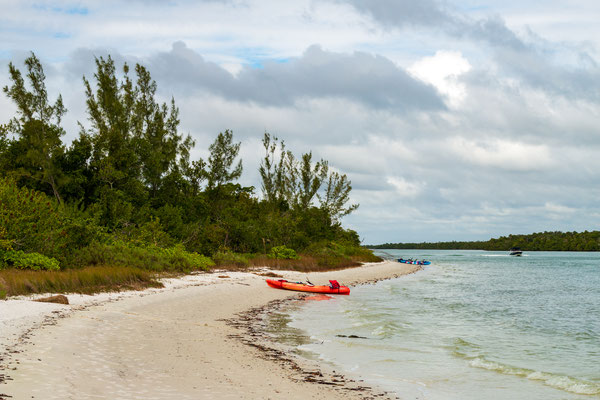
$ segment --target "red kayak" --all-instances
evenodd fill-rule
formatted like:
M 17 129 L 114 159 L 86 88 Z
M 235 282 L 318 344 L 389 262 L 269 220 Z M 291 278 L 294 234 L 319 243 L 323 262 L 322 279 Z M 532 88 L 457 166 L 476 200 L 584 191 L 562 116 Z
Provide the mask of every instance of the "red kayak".
M 349 295 L 350 289 L 346 286 L 341 286 L 338 282 L 334 280 L 330 280 L 331 285 L 327 285 L 317 286 L 304 283 L 300 282 L 289 282 L 286 280 L 279 279 L 281 280 L 266 279 L 267 284 L 271 287 L 279 289 L 292 290 L 296 291 L 316 293 Z

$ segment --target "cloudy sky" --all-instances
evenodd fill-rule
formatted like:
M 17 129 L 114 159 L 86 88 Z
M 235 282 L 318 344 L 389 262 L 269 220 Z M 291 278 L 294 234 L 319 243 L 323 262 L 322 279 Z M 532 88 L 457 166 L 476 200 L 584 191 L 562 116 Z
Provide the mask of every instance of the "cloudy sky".
M 358 231 L 365 243 L 487 239 L 501 235 L 552 230 L 598 230 L 600 215 L 600 2 L 593 0 L 299 0 L 292 2 L 272 0 L 206 0 L 58 1 L 0 0 L 0 86 L 8 85 L 7 65 L 10 60 L 22 69 L 22 62 L 31 50 L 44 62 L 51 99 L 61 92 L 69 112 L 64 122 L 68 142 L 78 133 L 77 120 L 87 125 L 81 76 L 93 77 L 94 57 L 111 54 L 119 64 L 140 62 L 149 68 L 164 100 L 174 97 L 181 112 L 181 130 L 197 139 L 195 157 L 206 157 L 208 147 L 218 132 L 230 129 L 242 144 L 243 184 L 261 187 L 256 169 L 263 153 L 259 142 L 265 130 L 283 139 L 296 155 L 309 150 L 349 177 L 354 187 L 352 197 L 361 207 L 342 223 Z M 0 98 L 0 122 L 7 122 L 14 114 L 14 107 L 3 94 Z

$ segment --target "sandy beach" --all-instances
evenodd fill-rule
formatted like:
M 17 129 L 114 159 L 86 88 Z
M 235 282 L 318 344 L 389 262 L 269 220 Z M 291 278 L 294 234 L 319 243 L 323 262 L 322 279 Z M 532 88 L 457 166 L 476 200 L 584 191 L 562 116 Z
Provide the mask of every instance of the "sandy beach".
M 355 399 L 395 397 L 344 377 L 340 372 L 329 371 L 313 362 L 288 354 L 256 330 L 256 320 L 264 310 L 286 299 L 298 297 L 298 293 L 269 288 L 260 274 L 265 272 L 221 272 L 193 275 L 165 281 L 165 288 L 91 296 L 69 295 L 70 305 L 41 303 L 22 298 L 0 301 L 0 398 L 29 399 L 297 399 L 315 398 L 326 399 L 338 398 Z M 382 262 L 340 271 L 308 274 L 314 284 L 324 284 L 331 278 L 350 286 L 396 277 L 414 272 L 421 267 L 391 262 Z M 305 280 L 307 274 L 283 271 L 273 271 L 289 280 Z

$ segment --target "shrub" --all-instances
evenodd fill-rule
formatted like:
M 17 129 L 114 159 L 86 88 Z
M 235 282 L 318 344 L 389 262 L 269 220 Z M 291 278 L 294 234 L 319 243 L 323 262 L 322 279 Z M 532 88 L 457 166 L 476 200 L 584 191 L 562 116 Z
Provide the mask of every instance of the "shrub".
M 103 235 L 105 229 L 97 225 L 95 220 L 88 217 L 75 206 L 59 205 L 52 199 L 40 192 L 24 188 L 19 188 L 14 181 L 6 178 L 0 178 L 0 225 L 2 229 L 0 233 L 0 249 L 9 250 L 21 250 L 27 253 L 37 253 L 57 259 L 61 264 L 69 263 L 70 256 L 73 251 L 86 246 Z
M 299 258 L 295 250 L 289 248 L 284 245 L 280 246 L 276 246 L 272 248 L 269 254 L 270 259 L 271 258 L 278 259 L 297 259 Z
M 94 265 L 103 265 L 133 267 L 147 270 L 158 271 L 187 272 L 195 270 L 207 270 L 215 263 L 209 258 L 194 252 L 189 252 L 180 244 L 167 248 L 163 248 L 152 245 L 144 245 L 121 241 L 115 241 L 111 243 L 101 243 L 97 242 L 79 251 L 77 255 L 77 264 L 89 266 Z
M 5 227 L 4 240 L 12 240 L 12 247 L 19 250 L 32 251 L 47 254 L 54 249 L 61 232 L 62 222 L 56 205 L 53 200 L 44 194 L 25 188 L 18 188 L 13 181 L 6 179 L 0 179 L 0 226 Z
M 7 232 L 4 226 L 0 226 L 0 251 L 8 250 L 12 250 L 12 246 L 14 241 L 7 238 Z
M 213 255 L 212 258 L 217 266 L 240 267 L 247 267 L 249 264 L 249 260 L 253 255 L 247 254 L 234 253 L 230 251 L 219 251 Z
M 43 270 L 58 270 L 60 269 L 58 260 L 54 258 L 48 257 L 38 253 L 26 253 L 20 250 L 8 250 L 4 251 L 0 250 L 0 267 L 12 267 L 20 269 Z
M 357 246 L 352 243 L 346 242 L 332 242 L 321 242 L 313 244 L 306 250 L 306 254 L 315 258 L 318 264 L 323 267 L 327 267 L 338 268 L 335 266 L 349 266 L 358 265 L 359 262 L 374 262 L 381 261 L 381 258 L 374 255 L 371 250 Z

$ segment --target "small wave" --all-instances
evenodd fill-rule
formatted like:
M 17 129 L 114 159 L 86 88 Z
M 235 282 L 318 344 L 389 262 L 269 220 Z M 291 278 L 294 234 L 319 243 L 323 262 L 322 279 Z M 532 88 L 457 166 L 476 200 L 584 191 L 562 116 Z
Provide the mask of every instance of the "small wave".
M 476 344 L 467 341 L 459 337 L 454 339 L 454 344 L 457 348 L 468 349 L 480 349 L 480 346 Z
M 377 326 L 372 330 L 371 335 L 382 338 L 388 338 L 393 336 L 402 330 L 402 326 L 396 323 L 392 322 L 387 322 Z
M 454 355 L 460 358 L 467 359 L 472 359 L 478 356 L 481 352 L 481 348 L 476 344 L 467 341 L 461 338 L 455 338 L 454 342 L 452 347 Z
M 477 357 L 468 362 L 471 366 L 488 370 L 504 374 L 517 376 L 536 381 L 541 381 L 548 386 L 572 393 L 586 395 L 595 395 L 600 394 L 600 384 L 568 376 L 555 374 L 541 371 L 536 371 L 529 369 L 516 367 L 488 360 L 482 357 Z

